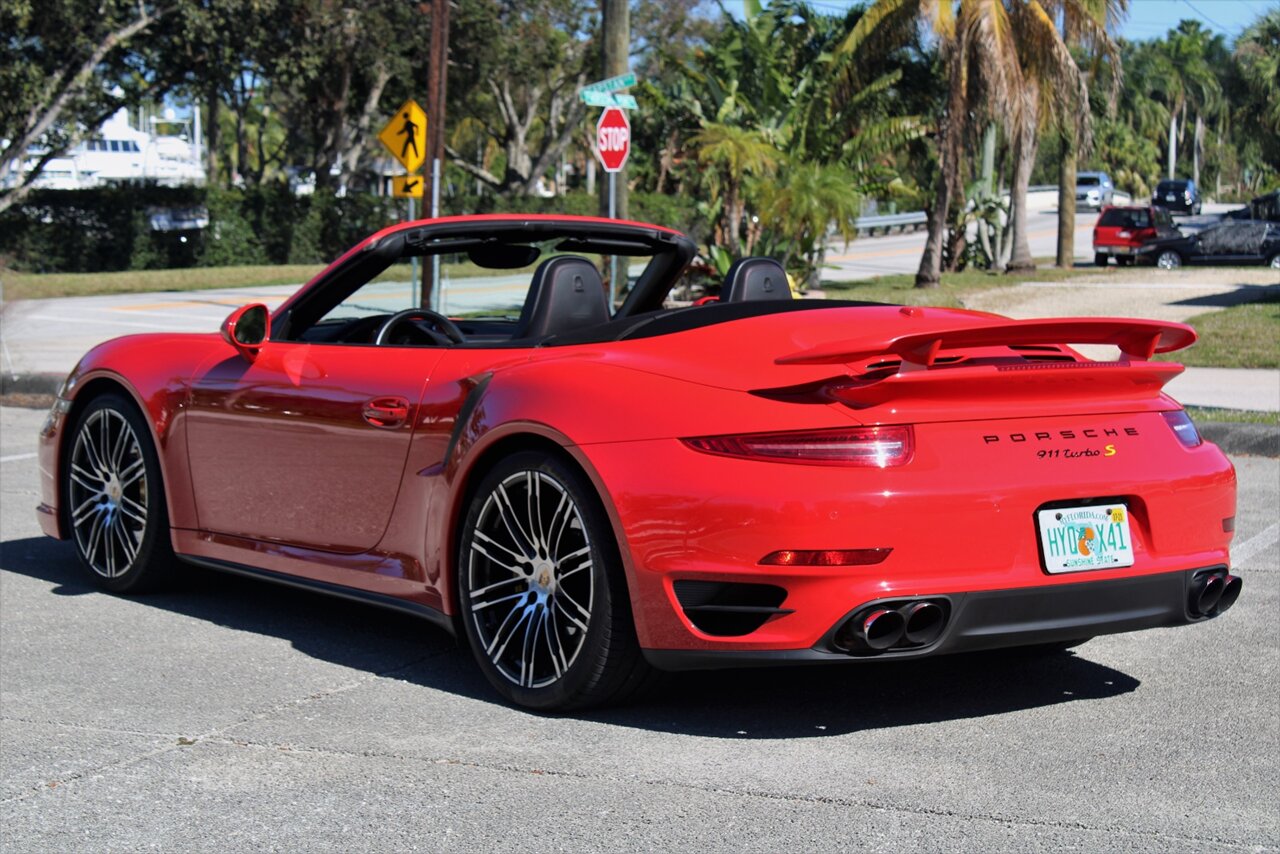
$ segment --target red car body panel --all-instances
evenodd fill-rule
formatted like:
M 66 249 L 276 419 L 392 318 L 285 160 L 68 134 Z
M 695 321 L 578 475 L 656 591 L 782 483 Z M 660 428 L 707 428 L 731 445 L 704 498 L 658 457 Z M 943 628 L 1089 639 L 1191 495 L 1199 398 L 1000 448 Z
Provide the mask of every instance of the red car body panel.
M 967 311 L 886 307 L 826 307 L 757 316 L 630 340 L 538 347 L 379 347 L 268 340 L 251 363 L 217 335 L 137 335 L 106 343 L 88 353 L 74 371 L 40 439 L 43 530 L 66 537 L 58 485 L 67 416 L 79 395 L 105 381 L 124 387 L 148 416 L 161 461 L 175 550 L 181 555 L 260 569 L 430 608 L 445 619 L 457 611 L 452 581 L 459 526 L 480 465 L 508 443 L 550 442 L 572 457 L 595 486 L 618 543 L 642 647 L 651 650 L 810 650 L 853 608 L 879 598 L 1054 587 L 1095 580 L 1134 578 L 1229 564 L 1230 519 L 1235 513 L 1235 471 L 1215 445 L 1182 445 L 1161 414 L 1180 407 L 1160 390 L 1181 366 L 1147 361 L 1152 351 L 1185 346 L 1195 334 L 1182 325 L 1071 319 L 1029 325 Z M 905 466 L 856 468 L 731 458 L 698 452 L 683 438 L 852 427 L 857 425 L 913 425 L 915 453 Z M 1124 568 L 1050 575 L 1041 564 L 1034 515 L 1045 504 L 1100 498 L 1123 501 L 1129 509 L 1136 562 Z M 786 588 L 786 611 L 741 637 L 712 636 L 692 625 L 672 590 L 679 580 L 764 581 Z M 760 561 L 777 550 L 890 549 L 883 562 L 862 566 L 775 566 Z M 1087 362 L 1065 344 L 1095 341 L 1112 336 L 1130 354 L 1114 364 Z M 389 233 L 379 232 L 343 259 Z M 1013 354 L 1001 333 L 1020 343 Z

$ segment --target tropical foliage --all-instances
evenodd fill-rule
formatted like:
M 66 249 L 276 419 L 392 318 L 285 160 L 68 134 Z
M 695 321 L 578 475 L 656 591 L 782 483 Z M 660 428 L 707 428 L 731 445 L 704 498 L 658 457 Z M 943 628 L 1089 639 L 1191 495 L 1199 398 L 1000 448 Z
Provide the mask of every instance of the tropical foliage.
M 749 0 L 717 8 L 708 0 L 632 0 L 631 64 L 639 76 L 628 186 L 648 199 L 678 199 L 683 221 L 718 266 L 740 253 L 775 254 L 802 283 L 820 281 L 827 247 L 854 237 L 857 216 L 899 207 L 928 212 L 929 234 L 917 281 L 936 285 L 940 271 L 973 264 L 999 269 L 1029 266 L 1025 196 L 1031 183 L 1060 184 L 1067 211 L 1074 168 L 1106 170 L 1121 188 L 1140 198 L 1167 174 L 1196 178 L 1211 198 L 1249 198 L 1280 183 L 1280 9 L 1267 12 L 1232 42 L 1187 20 L 1161 38 L 1131 43 L 1114 37 L 1128 0 L 873 0 L 841 10 L 839 4 Z M 424 88 L 431 4 L 392 0 L 0 0 L 0 211 L 21 202 L 32 174 L 20 167 L 33 151 L 43 163 L 64 152 L 120 107 L 200 109 L 207 171 L 214 188 L 271 193 L 309 181 L 328 199 L 384 193 L 389 166 L 373 135 L 395 106 Z M 599 0 L 453 0 L 451 15 L 445 210 L 456 212 L 516 207 L 589 206 L 596 172 L 592 150 L 596 114 L 577 98 L 579 86 L 600 76 Z

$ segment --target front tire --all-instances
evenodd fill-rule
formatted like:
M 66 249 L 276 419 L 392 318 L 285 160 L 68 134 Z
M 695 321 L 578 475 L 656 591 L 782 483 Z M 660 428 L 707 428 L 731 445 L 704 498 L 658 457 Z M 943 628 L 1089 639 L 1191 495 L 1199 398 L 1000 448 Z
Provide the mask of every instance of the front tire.
M 1156 266 L 1162 269 L 1170 270 L 1179 269 L 1182 265 L 1182 261 L 1181 257 L 1177 252 L 1170 250 L 1164 250 L 1157 255 L 1156 262 Z
M 1277 253 L 1270 258 L 1269 266 L 1273 269 L 1280 269 L 1280 253 Z
M 649 681 L 650 669 L 641 654 L 635 632 L 626 581 L 608 520 L 591 483 L 570 463 L 548 452 L 524 451 L 503 460 L 484 476 L 474 494 L 464 523 L 457 562 L 459 611 L 467 640 L 485 677 L 507 701 L 536 710 L 567 710 L 620 701 Z
M 78 416 L 68 445 L 62 478 L 67 520 L 79 561 L 95 584 L 114 593 L 137 593 L 160 586 L 171 574 L 174 561 L 161 470 L 148 425 L 132 402 L 116 392 L 96 397 Z

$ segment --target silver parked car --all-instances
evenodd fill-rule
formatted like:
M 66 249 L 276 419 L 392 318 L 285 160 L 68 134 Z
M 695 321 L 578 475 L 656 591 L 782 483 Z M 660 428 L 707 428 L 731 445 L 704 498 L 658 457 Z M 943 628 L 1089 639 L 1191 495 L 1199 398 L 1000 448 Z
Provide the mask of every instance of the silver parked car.
M 1113 204 L 1114 196 L 1114 186 L 1110 176 L 1103 172 L 1077 172 L 1076 198 L 1077 208 L 1086 208 L 1098 210 L 1105 206 Z

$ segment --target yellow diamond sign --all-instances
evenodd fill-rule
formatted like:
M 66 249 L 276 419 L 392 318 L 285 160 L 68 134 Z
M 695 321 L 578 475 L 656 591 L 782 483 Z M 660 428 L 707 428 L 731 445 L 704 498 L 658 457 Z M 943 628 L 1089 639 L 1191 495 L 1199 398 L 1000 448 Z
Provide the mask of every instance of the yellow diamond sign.
M 426 160 L 426 137 L 427 117 L 424 111 L 413 99 L 408 99 L 378 134 L 380 140 L 409 173 L 419 172 Z
M 414 198 L 421 199 L 424 195 L 424 178 L 420 175 L 407 175 L 401 176 L 397 175 L 392 177 L 393 187 L 393 196 L 401 198 Z

